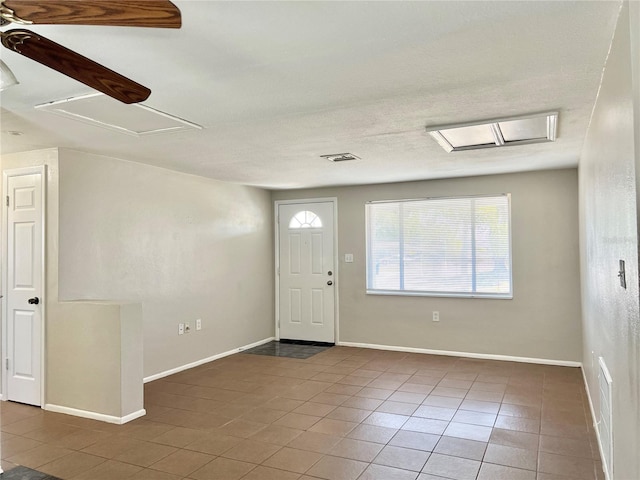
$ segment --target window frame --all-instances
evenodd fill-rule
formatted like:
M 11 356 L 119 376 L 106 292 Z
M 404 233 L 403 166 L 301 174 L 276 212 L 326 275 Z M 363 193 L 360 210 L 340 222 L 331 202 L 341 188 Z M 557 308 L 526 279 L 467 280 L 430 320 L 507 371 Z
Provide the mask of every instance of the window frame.
M 365 288 L 367 295 L 381 295 L 404 296 L 468 298 L 480 298 L 512 300 L 514 288 L 513 281 L 513 266 L 511 193 L 497 193 L 493 194 L 461 195 L 457 196 L 440 196 L 404 199 L 365 201 L 365 265 L 366 269 Z M 492 198 L 505 196 L 507 200 L 508 222 L 509 281 L 510 291 L 505 293 L 461 292 L 447 292 L 408 290 L 401 289 L 395 290 L 369 288 L 372 283 L 372 268 L 370 264 L 371 252 L 371 227 L 369 206 L 377 204 L 395 204 L 411 202 L 435 200 Z M 399 251 L 402 258 L 404 247 L 402 231 L 402 222 L 399 226 L 400 232 Z M 401 286 L 404 273 L 403 263 L 399 261 L 399 266 L 401 278 Z M 475 249 L 471 253 L 475 263 Z M 475 238 L 475 228 L 471 236 Z

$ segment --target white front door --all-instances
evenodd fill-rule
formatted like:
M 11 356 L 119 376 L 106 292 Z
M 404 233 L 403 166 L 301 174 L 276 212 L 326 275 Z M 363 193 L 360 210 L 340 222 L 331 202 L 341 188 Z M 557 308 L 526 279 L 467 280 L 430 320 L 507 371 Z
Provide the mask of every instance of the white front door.
M 6 312 L 4 325 L 6 354 L 4 365 L 7 381 L 6 399 L 34 405 L 41 405 L 41 393 L 42 317 L 44 287 L 43 282 L 43 248 L 44 234 L 43 195 L 44 167 L 5 172 L 5 202 L 7 225 L 7 235 L 5 244 L 7 249 L 6 284 Z
M 279 339 L 302 340 L 335 343 L 335 298 L 336 278 L 334 264 L 334 202 L 319 202 L 317 203 L 283 204 L 278 205 L 279 259 Z

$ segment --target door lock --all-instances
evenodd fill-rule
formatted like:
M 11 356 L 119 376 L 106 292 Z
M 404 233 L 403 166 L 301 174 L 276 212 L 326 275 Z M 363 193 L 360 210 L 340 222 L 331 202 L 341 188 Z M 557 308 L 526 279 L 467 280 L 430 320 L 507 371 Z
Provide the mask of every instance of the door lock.
M 38 297 L 35 297 L 28 299 L 28 303 L 34 305 L 38 305 L 40 303 L 40 299 Z
M 327 285 L 331 286 L 332 284 L 333 286 L 333 283 L 330 279 L 328 282 L 327 280 Z

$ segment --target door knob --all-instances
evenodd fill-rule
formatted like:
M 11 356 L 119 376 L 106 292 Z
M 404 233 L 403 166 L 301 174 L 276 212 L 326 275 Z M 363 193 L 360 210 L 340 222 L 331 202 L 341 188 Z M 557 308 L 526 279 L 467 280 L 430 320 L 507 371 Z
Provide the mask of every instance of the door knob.
M 333 272 L 332 274 L 332 271 L 328 271 L 328 275 L 331 276 L 332 276 Z
M 330 279 L 328 282 L 327 280 L 327 285 L 331 286 L 333 283 Z
M 38 297 L 35 297 L 28 299 L 28 303 L 30 304 L 37 305 L 41 302 L 40 301 Z

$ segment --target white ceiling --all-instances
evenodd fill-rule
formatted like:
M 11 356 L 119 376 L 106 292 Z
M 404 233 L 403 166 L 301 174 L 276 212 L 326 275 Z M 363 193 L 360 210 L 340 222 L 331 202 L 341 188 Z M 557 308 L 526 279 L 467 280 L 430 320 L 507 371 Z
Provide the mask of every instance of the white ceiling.
M 221 180 L 276 189 L 416 180 L 577 166 L 620 6 L 618 1 L 323 2 L 224 2 L 175 0 L 184 17 L 182 30 L 68 26 L 39 26 L 27 27 L 151 88 L 152 94 L 144 104 L 204 126 L 201 130 L 137 138 L 34 110 L 34 105 L 93 92 L 89 88 L 3 48 L 1 57 L 22 83 L 1 93 L 1 153 L 7 153 L 59 146 L 141 162 Z M 547 111 L 560 111 L 557 142 L 462 152 L 446 153 L 425 131 L 424 127 Z M 362 160 L 334 164 L 318 156 L 351 151 Z M 24 132 L 18 137 L 8 131 Z

